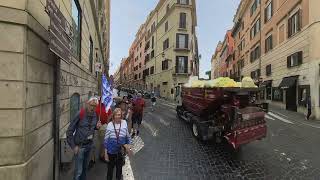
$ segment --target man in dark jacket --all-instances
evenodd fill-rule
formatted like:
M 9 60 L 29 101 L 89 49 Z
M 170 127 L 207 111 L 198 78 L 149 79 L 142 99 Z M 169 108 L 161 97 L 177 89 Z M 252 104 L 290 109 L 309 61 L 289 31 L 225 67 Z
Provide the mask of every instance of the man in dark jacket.
M 91 148 L 92 150 L 94 132 L 96 128 L 101 128 L 101 122 L 98 122 L 98 118 L 95 112 L 96 107 L 98 103 L 97 98 L 91 97 L 86 104 L 86 108 L 81 110 L 77 114 L 75 118 L 71 121 L 67 131 L 67 139 L 68 143 L 73 150 L 74 151 L 75 161 L 74 180 L 86 180 L 86 174 L 87 166 L 89 159 Z
M 306 120 L 310 120 L 309 119 L 311 115 L 311 107 L 312 109 L 311 102 L 311 96 L 309 96 L 308 95 L 306 104 L 307 106 L 307 113 Z

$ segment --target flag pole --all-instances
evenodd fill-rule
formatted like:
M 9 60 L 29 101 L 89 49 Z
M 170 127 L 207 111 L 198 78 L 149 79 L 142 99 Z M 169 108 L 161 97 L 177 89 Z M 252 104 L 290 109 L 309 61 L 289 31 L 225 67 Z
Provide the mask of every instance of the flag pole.
M 100 107 L 100 113 L 99 118 L 100 124 L 101 122 L 102 108 L 102 96 L 103 88 L 102 77 L 103 73 L 101 76 L 101 85 L 100 89 L 101 87 L 100 98 L 100 102 L 99 107 L 100 105 L 99 109 Z

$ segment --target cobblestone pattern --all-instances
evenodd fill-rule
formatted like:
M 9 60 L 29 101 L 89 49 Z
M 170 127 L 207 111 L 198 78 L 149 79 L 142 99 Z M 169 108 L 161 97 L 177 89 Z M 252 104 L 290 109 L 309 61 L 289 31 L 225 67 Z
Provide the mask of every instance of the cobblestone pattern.
M 294 152 L 294 149 L 289 149 L 286 153 L 280 144 L 278 150 L 270 141 L 270 136 L 263 140 L 249 144 L 243 147 L 239 153 L 235 153 L 230 146 L 225 143 L 219 144 L 197 142 L 192 136 L 190 128 L 185 122 L 176 119 L 175 112 L 172 105 L 158 105 L 155 112 L 145 114 L 144 121 L 148 124 L 148 128 L 143 127 L 140 136 L 144 143 L 143 148 L 131 159 L 131 163 L 135 178 L 138 180 L 156 180 L 160 179 L 173 180 L 194 180 L 229 179 L 320 179 L 320 172 L 319 168 L 315 168 L 309 160 L 305 160 L 303 155 Z M 284 136 L 282 140 L 284 144 L 289 140 L 299 142 L 297 138 L 288 136 Z M 152 129 L 157 131 L 156 137 L 152 135 Z M 285 134 L 291 132 L 281 132 Z

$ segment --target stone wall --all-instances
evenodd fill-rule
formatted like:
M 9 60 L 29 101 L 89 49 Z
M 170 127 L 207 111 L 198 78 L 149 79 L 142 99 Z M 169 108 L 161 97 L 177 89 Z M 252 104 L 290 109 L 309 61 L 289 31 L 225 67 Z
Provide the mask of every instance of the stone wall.
M 54 86 L 54 72 L 56 68 L 55 63 L 60 59 L 48 50 L 48 27 L 50 23 L 49 17 L 45 10 L 46 0 L 16 0 L 4 1 L 0 0 L 0 99 L 0 179 L 11 180 L 45 180 L 53 179 L 53 158 L 54 152 L 53 133 L 56 129 L 53 128 Z M 71 63 L 67 63 L 61 59 L 60 64 L 60 69 L 56 70 L 60 73 L 60 79 L 57 79 L 60 85 L 59 89 L 60 94 L 56 97 L 60 106 L 58 112 L 60 124 L 59 133 L 61 137 L 64 134 L 68 126 L 70 119 L 70 98 L 75 92 L 80 95 L 80 104 L 83 105 L 88 98 L 88 92 L 98 92 L 98 83 L 95 73 L 89 72 L 89 37 L 91 37 L 94 43 L 94 49 L 99 48 L 97 35 L 89 1 L 80 0 L 83 18 L 82 23 L 82 41 L 81 62 L 73 58 Z M 71 0 L 64 0 L 60 1 L 56 0 L 56 3 L 66 18 L 71 22 Z M 102 55 L 97 53 L 98 58 Z

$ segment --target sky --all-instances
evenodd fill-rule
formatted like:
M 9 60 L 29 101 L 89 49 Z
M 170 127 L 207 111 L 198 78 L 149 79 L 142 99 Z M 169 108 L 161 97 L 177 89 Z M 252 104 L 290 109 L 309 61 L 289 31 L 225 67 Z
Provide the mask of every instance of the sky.
M 211 58 L 219 41 L 223 41 L 224 36 L 227 30 L 232 28 L 233 24 L 233 19 L 240 0 L 196 0 L 197 6 L 197 16 L 198 22 L 197 31 L 199 54 L 201 54 L 200 67 L 200 77 L 205 77 L 205 72 L 211 70 Z M 110 64 L 110 74 L 113 74 L 120 64 L 122 58 L 127 57 L 130 46 L 140 25 L 145 21 L 150 11 L 154 9 L 158 1 L 159 0 L 111 0 L 111 19 Z

